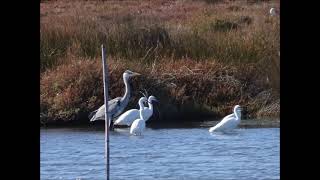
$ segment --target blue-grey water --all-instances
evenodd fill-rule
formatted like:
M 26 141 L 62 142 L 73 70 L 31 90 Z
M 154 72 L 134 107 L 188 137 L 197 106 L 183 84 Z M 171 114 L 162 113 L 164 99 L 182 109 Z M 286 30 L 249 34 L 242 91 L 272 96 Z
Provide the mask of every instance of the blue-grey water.
M 231 179 L 238 180 L 280 179 L 280 137 L 279 128 L 237 129 L 233 132 L 228 134 L 224 134 L 220 133 L 210 134 L 207 128 L 152 129 L 147 128 L 143 136 L 129 136 L 129 129 L 121 129 L 110 133 L 110 179 L 115 180 L 147 180 L 151 179 L 164 180 L 210 180 L 215 179 L 220 180 L 227 180 Z M 90 128 L 67 128 L 63 129 L 40 129 L 41 138 L 40 157 L 40 176 L 42 180 L 56 180 L 54 179 L 73 180 L 79 179 L 86 180 L 101 180 L 105 179 L 104 139 L 104 131 Z

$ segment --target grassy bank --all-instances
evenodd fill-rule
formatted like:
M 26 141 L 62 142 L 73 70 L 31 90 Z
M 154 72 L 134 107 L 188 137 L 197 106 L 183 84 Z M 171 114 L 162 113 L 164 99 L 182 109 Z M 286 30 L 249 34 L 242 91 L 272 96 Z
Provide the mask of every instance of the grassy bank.
M 240 104 L 245 107 L 245 116 L 250 117 L 278 117 L 280 109 L 279 92 L 280 68 L 279 50 L 280 44 L 279 17 L 269 17 L 268 12 L 270 7 L 278 6 L 276 2 L 244 1 L 202 1 L 182 0 L 174 1 L 156 0 L 151 2 L 143 0 L 133 1 L 46 1 L 41 3 L 41 45 L 40 49 L 41 63 L 41 109 L 40 119 L 41 123 L 76 120 L 86 122 L 88 113 L 103 104 L 102 70 L 100 56 L 101 52 L 100 47 L 102 43 L 106 44 L 110 68 L 110 87 L 109 92 L 111 97 L 121 96 L 123 92 L 123 83 L 121 76 L 124 70 L 129 69 L 143 74 L 143 76 L 133 79 L 132 84 L 134 91 L 129 107 L 137 107 L 137 100 L 141 95 L 138 90 L 146 89 L 162 101 L 159 105 L 160 119 L 169 121 L 175 119 L 192 120 L 199 117 L 220 117 L 230 113 L 233 105 Z

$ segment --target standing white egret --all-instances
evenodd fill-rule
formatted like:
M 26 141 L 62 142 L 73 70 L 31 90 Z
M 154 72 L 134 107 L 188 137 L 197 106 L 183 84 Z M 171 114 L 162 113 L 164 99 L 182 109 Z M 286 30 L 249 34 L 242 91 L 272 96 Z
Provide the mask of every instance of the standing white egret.
M 113 130 L 113 119 L 121 114 L 125 108 L 128 104 L 129 100 L 131 96 L 131 90 L 128 80 L 129 82 L 130 77 L 133 77 L 141 74 L 127 70 L 123 73 L 123 79 L 125 86 L 125 93 L 123 97 L 118 97 L 108 101 L 108 110 L 110 121 L 109 125 Z M 105 105 L 102 105 L 100 108 L 90 113 L 89 117 L 91 122 L 92 121 L 101 120 L 105 120 L 105 115 L 104 113 L 105 109 Z
M 143 116 L 143 108 L 140 107 L 139 113 L 140 117 L 140 119 L 138 119 L 134 120 L 130 128 L 130 134 L 137 135 L 142 135 L 143 130 L 144 132 L 145 126 L 145 120 Z M 142 101 L 147 101 L 147 98 L 145 97 L 141 97 Z
M 275 8 L 271 8 L 269 12 L 271 16 L 276 16 L 277 15 L 276 10 Z
M 209 132 L 220 131 L 227 131 L 236 128 L 239 123 L 240 123 L 241 119 L 241 107 L 238 105 L 236 105 L 233 110 L 233 114 L 231 114 L 223 118 L 221 122 L 220 122 L 216 125 L 215 126 L 210 128 L 209 131 Z
M 137 109 L 132 109 L 127 111 L 119 116 L 114 123 L 114 125 L 125 125 L 130 126 L 134 120 L 139 118 L 140 117 L 139 112 L 145 108 L 144 105 L 145 100 L 146 102 L 146 97 L 141 97 L 138 102 L 139 106 L 139 110 Z
M 114 125 L 125 125 L 130 126 L 133 122 L 135 120 L 139 118 L 140 116 L 140 110 L 136 109 L 131 109 L 120 115 L 114 123 Z M 158 102 L 158 100 L 153 96 L 149 96 L 148 101 L 148 106 L 150 107 L 144 107 L 143 102 L 142 105 L 142 112 L 143 118 L 145 121 L 149 120 L 153 113 L 153 102 Z M 143 98 L 140 98 L 139 102 L 139 106 L 141 110 L 140 100 Z
M 159 102 L 156 98 L 156 97 L 151 95 L 150 97 L 149 95 L 148 102 L 148 107 L 144 107 L 143 114 L 145 121 L 149 120 L 153 113 L 153 102 Z

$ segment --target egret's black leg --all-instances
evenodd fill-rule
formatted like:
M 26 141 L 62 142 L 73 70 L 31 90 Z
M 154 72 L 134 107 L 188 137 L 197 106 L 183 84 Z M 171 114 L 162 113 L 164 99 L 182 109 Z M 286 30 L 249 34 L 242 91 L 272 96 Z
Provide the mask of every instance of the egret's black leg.
M 109 128 L 112 132 L 114 129 L 114 123 L 112 119 L 110 123 L 110 128 Z

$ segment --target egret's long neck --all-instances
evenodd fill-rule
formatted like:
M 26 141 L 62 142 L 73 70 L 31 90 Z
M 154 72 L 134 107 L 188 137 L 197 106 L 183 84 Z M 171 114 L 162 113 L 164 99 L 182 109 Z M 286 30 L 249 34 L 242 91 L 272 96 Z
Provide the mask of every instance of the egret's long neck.
M 241 114 L 236 111 L 236 107 L 234 110 L 234 114 L 235 114 L 237 120 L 240 120 L 241 116 Z
M 125 86 L 125 93 L 121 100 L 124 101 L 128 101 L 131 95 L 131 90 L 130 85 L 128 81 L 128 78 L 123 77 L 124 82 Z
M 143 114 L 143 110 L 140 106 L 139 115 L 140 113 L 140 119 L 143 120 L 144 120 Z
M 148 101 L 148 105 L 150 110 L 151 110 L 152 113 L 153 111 L 153 104 L 152 103 Z
M 139 101 L 138 105 L 139 103 L 139 110 L 143 110 L 144 109 L 144 105 L 142 101 Z

